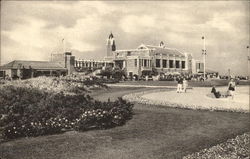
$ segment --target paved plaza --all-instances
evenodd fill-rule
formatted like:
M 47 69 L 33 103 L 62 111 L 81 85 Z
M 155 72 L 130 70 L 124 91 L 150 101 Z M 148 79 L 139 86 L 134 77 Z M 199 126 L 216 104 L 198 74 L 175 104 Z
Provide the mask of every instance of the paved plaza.
M 177 93 L 175 89 L 169 90 L 164 91 L 164 90 L 152 92 L 150 92 L 152 91 L 134 94 L 132 95 L 137 97 L 132 99 L 135 101 L 139 102 L 141 101 L 145 103 L 152 104 L 156 104 L 169 106 L 189 108 L 195 109 L 224 110 L 231 111 L 229 110 L 240 112 L 249 112 L 249 87 L 247 86 L 239 86 L 236 90 L 234 99 L 233 100 L 230 96 L 228 97 L 215 98 L 213 94 L 209 93 L 211 92 L 211 88 L 209 87 L 195 87 L 191 89 L 188 89 L 186 93 Z M 217 91 L 219 91 L 223 94 L 225 94 L 227 90 L 227 87 L 219 87 L 218 86 Z

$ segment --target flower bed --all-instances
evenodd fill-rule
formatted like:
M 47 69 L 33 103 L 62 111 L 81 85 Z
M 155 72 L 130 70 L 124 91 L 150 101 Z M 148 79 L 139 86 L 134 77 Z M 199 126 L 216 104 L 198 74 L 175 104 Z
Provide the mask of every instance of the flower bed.
M 66 76 L 64 77 L 39 77 L 26 80 L 7 81 L 5 85 L 13 85 L 17 87 L 36 88 L 43 91 L 57 93 L 63 92 L 65 94 L 76 94 L 84 93 L 88 91 L 92 88 L 97 87 L 107 88 L 108 87 L 99 80 L 95 80 L 95 79 L 82 76 Z
M 212 158 L 217 159 L 215 158 L 226 159 L 245 159 L 249 158 L 250 151 L 249 150 L 249 138 L 250 132 L 240 135 L 233 139 L 230 139 L 225 142 L 212 147 L 207 149 L 204 149 L 200 151 L 183 157 L 183 159 L 207 159 Z
M 196 110 L 200 110 L 219 111 L 223 111 L 234 112 L 249 113 L 249 111 L 244 109 L 242 109 L 239 107 L 223 108 L 225 107 L 217 107 L 216 105 L 212 106 L 199 105 L 195 105 L 191 103 L 181 104 L 183 103 L 177 103 L 165 100 L 153 100 L 141 97 L 145 94 L 151 93 L 155 92 L 166 91 L 166 89 L 156 89 L 158 90 L 154 90 L 141 92 L 129 94 L 122 97 L 123 99 L 128 101 L 131 102 L 137 102 L 142 104 L 155 105 L 159 105 L 171 107 L 176 108 L 192 109 Z
M 35 136 L 58 133 L 69 130 L 74 130 L 81 131 L 96 128 L 100 129 L 107 128 L 124 124 L 129 119 L 132 117 L 132 111 L 133 105 L 120 98 L 114 102 L 102 102 L 94 100 L 87 94 L 83 92 L 69 93 L 60 80 L 58 86 L 53 83 L 59 81 L 52 79 L 42 78 L 42 80 L 38 82 L 35 81 L 41 79 L 32 79 L 25 81 L 15 81 L 13 85 L 9 83 L 0 87 L 0 124 L 2 136 L 7 139 L 29 136 Z M 68 80 L 67 83 L 72 84 Z M 83 87 L 86 87 L 85 82 Z M 88 86 L 91 87 L 93 83 Z

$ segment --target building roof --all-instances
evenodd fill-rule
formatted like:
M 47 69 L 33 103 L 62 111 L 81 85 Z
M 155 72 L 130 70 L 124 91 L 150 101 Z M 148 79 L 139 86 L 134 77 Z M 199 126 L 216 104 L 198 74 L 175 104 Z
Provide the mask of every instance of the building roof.
M 15 69 L 22 68 L 29 69 L 31 67 L 33 69 L 42 69 L 47 70 L 52 69 L 59 70 L 63 70 L 67 69 L 65 68 L 60 64 L 55 62 L 45 61 L 25 61 L 19 60 L 15 60 L 2 66 L 0 66 L 0 69 Z
M 163 47 L 150 45 L 145 45 L 143 44 L 138 47 L 139 50 L 139 48 L 144 46 L 146 50 L 147 49 L 153 50 L 157 53 L 164 54 L 169 54 L 181 56 L 184 56 L 184 54 L 176 49 Z

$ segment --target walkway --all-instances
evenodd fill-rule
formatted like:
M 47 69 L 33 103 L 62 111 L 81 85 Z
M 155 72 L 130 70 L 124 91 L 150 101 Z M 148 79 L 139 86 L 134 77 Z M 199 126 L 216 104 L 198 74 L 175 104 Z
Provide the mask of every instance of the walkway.
M 230 97 L 226 98 L 220 98 L 218 99 L 213 97 L 213 95 L 209 92 L 211 92 L 211 88 L 206 87 L 200 88 L 202 87 L 193 88 L 192 90 L 188 90 L 187 93 L 176 93 L 176 90 L 166 91 L 147 92 L 147 91 L 142 93 L 132 94 L 126 96 L 123 98 L 131 98 L 128 100 L 143 103 L 161 105 L 167 105 L 169 106 L 196 109 L 222 110 L 230 111 L 243 112 L 249 112 L 249 88 L 245 86 L 245 87 L 242 86 L 237 88 L 234 99 Z M 218 89 L 217 87 L 217 90 L 221 92 L 225 92 L 227 88 L 225 87 L 221 87 Z

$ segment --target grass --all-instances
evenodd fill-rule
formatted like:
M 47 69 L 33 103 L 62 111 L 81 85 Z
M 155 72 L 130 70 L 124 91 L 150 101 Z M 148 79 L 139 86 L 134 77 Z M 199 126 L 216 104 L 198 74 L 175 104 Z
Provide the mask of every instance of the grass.
M 245 114 L 225 112 L 193 111 L 195 110 L 176 109 L 159 106 L 152 106 L 137 104 L 135 106 L 135 116 L 123 126 L 105 130 L 96 130 L 84 132 L 67 132 L 62 134 L 38 137 L 34 138 L 24 138 L 2 143 L 0 145 L 0 158 L 3 159 L 17 159 L 21 158 L 30 159 L 54 158 L 63 159 L 77 159 L 81 158 L 102 159 L 112 159 L 123 158 L 134 159 L 141 158 L 146 159 L 177 158 L 181 158 L 186 155 L 216 145 L 245 132 L 249 131 L 249 115 Z M 91 95 L 100 100 L 114 99 L 117 97 L 127 93 L 145 90 L 140 88 L 112 88 L 114 89 L 96 91 Z

